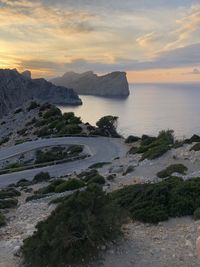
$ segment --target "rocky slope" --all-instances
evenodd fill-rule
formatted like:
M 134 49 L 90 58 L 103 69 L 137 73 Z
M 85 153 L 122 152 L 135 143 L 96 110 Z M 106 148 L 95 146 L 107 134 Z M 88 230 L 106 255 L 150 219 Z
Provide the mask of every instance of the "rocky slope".
M 89 95 L 105 96 L 112 97 L 127 97 L 129 94 L 129 88 L 128 83 L 125 72 L 113 72 L 109 74 L 102 76 L 98 76 L 91 71 L 80 74 L 73 72 L 69 72 L 65 73 L 62 77 L 58 77 L 51 80 L 52 83 L 59 86 L 65 86 L 69 88 L 73 88 L 78 94 Z
M 11 110 L 16 108 L 20 106 L 26 102 L 32 99 L 38 99 L 38 100 L 52 103 L 57 104 L 64 104 L 77 105 L 81 104 L 81 101 L 76 93 L 72 89 L 68 89 L 60 86 L 56 86 L 49 82 L 44 79 L 31 79 L 29 72 L 25 72 L 21 75 L 17 70 L 1 69 L 0 72 L 0 117 L 6 114 Z

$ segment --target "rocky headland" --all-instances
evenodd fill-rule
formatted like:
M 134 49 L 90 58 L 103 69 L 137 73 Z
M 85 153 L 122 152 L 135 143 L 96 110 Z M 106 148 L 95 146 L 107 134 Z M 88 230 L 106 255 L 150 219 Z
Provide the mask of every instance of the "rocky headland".
M 55 104 L 78 105 L 82 103 L 80 99 L 76 93 L 71 89 L 66 88 L 61 86 L 56 86 L 49 82 L 44 79 L 31 79 L 31 75 L 29 71 L 27 71 L 21 74 L 16 70 L 5 69 L 1 69 L 0 72 L 0 117 L 7 114 L 12 110 L 22 105 L 28 101 L 35 99 Z
M 125 72 L 114 72 L 101 76 L 96 75 L 92 71 L 88 71 L 88 72 L 81 73 L 81 74 L 73 72 L 69 72 L 65 73 L 62 77 L 58 77 L 51 80 L 52 83 L 59 86 L 65 86 L 69 88 L 73 88 L 78 94 L 85 95 L 93 95 L 107 97 L 127 97 L 129 94 L 129 87 L 127 79 L 126 74 Z

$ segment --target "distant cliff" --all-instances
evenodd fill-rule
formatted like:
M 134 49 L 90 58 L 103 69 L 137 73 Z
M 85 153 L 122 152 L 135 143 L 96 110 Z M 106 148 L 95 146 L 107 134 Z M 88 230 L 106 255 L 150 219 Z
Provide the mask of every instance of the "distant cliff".
M 91 71 L 80 74 L 73 72 L 69 72 L 65 73 L 62 77 L 58 77 L 51 80 L 51 82 L 55 84 L 61 86 L 65 86 L 69 88 L 73 88 L 78 94 L 89 95 L 105 96 L 112 97 L 127 97 L 129 94 L 129 87 L 125 72 L 113 72 L 109 74 L 102 76 L 98 76 L 92 72 Z
M 78 105 L 82 103 L 80 99 L 76 93 L 72 89 L 68 89 L 64 87 L 58 86 L 53 85 L 52 83 L 48 82 L 44 79 L 31 79 L 31 74 L 27 71 L 21 74 L 16 70 L 0 69 L 0 117 L 6 114 L 11 110 L 19 106 L 32 99 L 37 99 L 41 101 L 49 102 L 55 104 L 63 104 Z

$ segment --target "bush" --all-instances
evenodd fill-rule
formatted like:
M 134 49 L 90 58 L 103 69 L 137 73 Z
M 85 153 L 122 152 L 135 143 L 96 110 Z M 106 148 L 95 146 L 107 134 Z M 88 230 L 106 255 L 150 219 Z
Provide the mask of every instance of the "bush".
M 40 194 L 46 194 L 55 192 L 55 188 L 59 185 L 65 182 L 65 180 L 61 179 L 56 179 L 47 186 L 39 189 L 39 190 L 34 193 L 42 195 Z
M 60 132 L 60 134 L 64 134 L 68 135 L 79 134 L 82 132 L 82 129 L 79 125 L 75 124 L 68 124 L 70 125 L 66 125 Z
M 137 149 L 135 149 L 134 153 L 143 153 L 142 160 L 147 159 L 151 160 L 159 157 L 166 153 L 173 145 L 174 143 L 174 139 L 173 132 L 172 130 L 169 130 L 165 131 L 161 131 L 155 139 L 155 137 L 143 136 L 142 135 L 142 139 L 141 146 Z
M 102 176 L 98 174 L 92 177 L 92 178 L 87 181 L 87 185 L 95 183 L 95 184 L 104 185 L 105 183 L 105 178 Z
M 17 206 L 18 202 L 18 200 L 13 198 L 8 198 L 10 199 L 0 199 L 0 209 L 2 209 L 13 208 Z
M 8 137 L 3 137 L 0 141 L 0 146 L 3 144 L 8 142 L 10 138 Z
M 83 191 L 75 193 L 69 197 L 62 203 L 55 210 L 46 221 L 39 223 L 36 227 L 37 231 L 32 236 L 25 240 L 22 249 L 24 258 L 24 262 L 27 267 L 45 267 L 43 266 L 53 267 L 57 266 L 62 267 L 71 265 L 76 266 L 83 261 L 86 262 L 96 255 L 98 252 L 98 247 L 115 238 L 119 235 L 121 226 L 124 221 L 124 216 L 119 207 L 112 203 L 109 196 L 104 193 L 100 187 L 92 186 Z
M 4 226 L 6 224 L 6 220 L 4 215 L 0 212 L 0 227 Z
M 34 176 L 33 181 L 33 182 L 37 183 L 49 181 L 51 177 L 50 176 L 48 172 L 42 172 L 38 173 L 38 174 Z
M 83 146 L 79 145 L 72 145 L 67 149 L 67 153 L 71 155 L 72 156 L 76 156 L 83 152 Z
M 170 176 L 174 173 L 179 173 L 184 175 L 188 169 L 187 167 L 182 164 L 173 164 L 169 166 L 163 170 L 157 173 L 157 176 L 160 178 L 165 178 Z
M 129 136 L 125 139 L 125 143 L 131 143 L 136 142 L 140 140 L 140 138 L 136 136 L 131 135 Z
M 185 141 L 186 144 L 190 144 L 194 142 L 200 142 L 200 136 L 199 136 L 195 134 L 190 138 L 185 140 Z
M 194 211 L 193 216 L 194 220 L 200 220 L 200 208 L 198 208 Z
M 168 145 L 158 145 L 160 146 L 156 146 L 152 148 L 151 148 L 145 152 L 142 156 L 142 160 L 147 159 L 152 160 L 162 156 L 163 155 L 170 149 Z
M 83 181 L 76 179 L 70 179 L 62 183 L 57 186 L 56 185 L 55 192 L 58 193 L 59 193 L 72 190 L 78 189 L 85 186 L 85 183 Z
M 165 180 L 155 184 L 139 184 L 126 187 L 120 190 L 116 191 L 112 193 L 113 200 L 118 204 L 129 211 L 132 218 L 141 221 L 151 223 L 156 223 L 167 219 L 170 217 L 184 216 L 188 215 L 192 215 L 196 209 L 200 207 L 200 179 L 196 178 L 184 181 L 180 178 L 176 177 L 172 177 Z
M 36 101 L 32 101 L 27 109 L 27 111 L 28 111 L 38 108 L 40 106 Z
M 62 115 L 61 110 L 58 108 L 54 106 L 52 106 L 49 110 L 44 113 L 43 118 L 46 119 L 50 118 L 51 117 L 61 117 Z
M 111 163 L 109 162 L 101 162 L 93 164 L 88 168 L 91 169 L 97 169 L 101 168 L 105 165 L 107 165 Z
M 190 151 L 194 151 L 192 150 L 196 151 L 200 151 L 200 143 L 198 143 L 193 146 L 192 147 L 190 150 Z
M 101 185 L 105 184 L 105 180 L 103 176 L 100 175 L 96 169 L 93 169 L 89 171 L 83 172 L 77 176 L 80 178 L 86 183 L 89 184 L 96 183 Z
M 6 188 L 8 189 L 4 189 L 0 190 L 0 199 L 4 199 L 9 198 L 20 196 L 21 194 L 20 192 L 13 188 Z
M 19 108 L 15 110 L 14 114 L 17 114 L 23 111 L 23 109 L 21 108 Z

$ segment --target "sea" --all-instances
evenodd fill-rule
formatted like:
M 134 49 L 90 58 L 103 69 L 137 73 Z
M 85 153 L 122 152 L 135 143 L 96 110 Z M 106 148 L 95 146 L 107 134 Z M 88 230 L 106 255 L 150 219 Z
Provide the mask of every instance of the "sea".
M 102 117 L 108 115 L 118 116 L 118 131 L 125 137 L 132 135 L 140 136 L 146 134 L 155 136 L 162 130 L 173 129 L 176 137 L 181 138 L 189 137 L 193 134 L 200 134 L 200 83 L 186 84 L 130 84 L 130 96 L 124 99 L 81 95 L 81 98 L 83 102 L 83 106 L 76 106 L 72 107 L 68 106 L 59 106 L 63 112 L 73 111 L 76 115 L 81 117 L 84 122 L 88 122 L 93 125 Z

